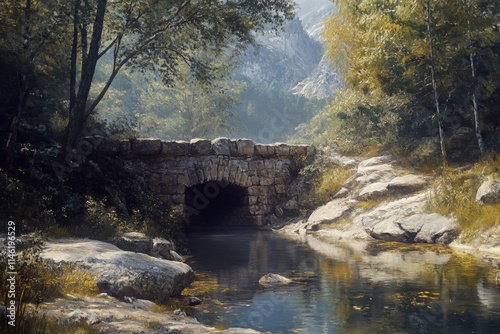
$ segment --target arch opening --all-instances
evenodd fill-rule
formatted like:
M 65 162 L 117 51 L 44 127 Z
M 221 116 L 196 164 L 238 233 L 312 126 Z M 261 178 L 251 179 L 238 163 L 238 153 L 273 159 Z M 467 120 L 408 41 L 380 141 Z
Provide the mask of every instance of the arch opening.
M 249 210 L 249 203 L 247 189 L 242 187 L 226 183 L 212 181 L 185 188 L 185 208 L 184 213 L 187 225 L 186 226 L 187 230 L 192 229 L 222 226 L 243 226 L 252 224 L 253 218 Z

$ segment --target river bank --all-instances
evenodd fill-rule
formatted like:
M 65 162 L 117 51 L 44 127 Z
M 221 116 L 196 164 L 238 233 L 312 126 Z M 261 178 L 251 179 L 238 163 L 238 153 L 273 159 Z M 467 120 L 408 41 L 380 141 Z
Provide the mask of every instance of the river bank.
M 338 164 L 351 170 L 351 175 L 343 182 L 339 191 L 333 195 L 330 201 L 314 210 L 310 215 L 302 219 L 297 219 L 275 231 L 288 238 L 306 240 L 314 239 L 331 244 L 345 243 L 358 250 L 365 249 L 370 241 L 378 240 L 406 244 L 438 244 L 445 245 L 454 250 L 478 256 L 500 269 L 500 226 L 498 222 L 493 226 L 481 229 L 463 231 L 456 216 L 452 214 L 443 215 L 433 211 L 433 207 L 429 205 L 435 191 L 435 180 L 437 176 L 419 173 L 412 169 L 399 166 L 396 160 L 389 156 L 380 156 L 362 160 L 335 156 L 331 158 Z M 492 189 L 486 191 L 493 200 L 479 205 L 496 204 L 500 199 L 498 190 Z M 496 184 L 488 180 L 492 177 L 484 174 L 482 189 L 488 182 Z M 484 194 L 480 195 L 481 190 L 479 188 L 477 198 L 478 203 Z M 496 212 L 496 217 L 500 217 L 500 212 Z

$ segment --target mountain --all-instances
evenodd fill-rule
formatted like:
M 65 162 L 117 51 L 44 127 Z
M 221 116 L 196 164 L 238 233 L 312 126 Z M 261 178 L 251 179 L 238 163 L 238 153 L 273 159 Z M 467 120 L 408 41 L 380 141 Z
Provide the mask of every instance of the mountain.
M 331 67 L 328 60 L 323 56 L 308 77 L 307 77 L 292 88 L 292 93 L 305 96 L 309 98 L 317 98 L 321 99 L 325 98 L 332 97 L 334 90 L 342 86 L 341 78 L 338 72 Z M 305 30 L 312 39 L 323 43 L 322 36 L 324 29 L 325 19 L 337 10 L 332 2 L 327 0 L 297 0 L 298 7 L 297 14 Z
M 322 34 L 324 30 L 324 20 L 335 11 L 334 4 L 327 0 L 297 0 L 297 17 L 285 25 L 284 30 L 277 33 L 270 31 L 257 38 L 259 48 L 251 48 L 241 60 L 241 64 L 237 72 L 246 81 L 263 86 L 278 86 L 294 94 L 312 98 L 321 99 L 331 97 L 334 90 L 342 85 L 339 74 L 332 69 L 323 55 Z
M 301 21 L 304 28 L 307 32 L 310 37 L 317 41 L 321 41 L 321 37 L 324 30 L 324 22 L 325 18 L 335 12 L 335 7 L 331 1 L 327 0 L 298 0 L 296 2 L 298 6 L 297 11 L 297 15 Z
M 300 20 L 297 18 L 285 24 L 284 32 L 267 31 L 265 35 L 257 37 L 258 48 L 252 48 L 243 56 L 238 73 L 253 83 L 268 85 L 277 85 L 287 90 L 290 90 L 301 81 L 308 77 L 314 70 L 321 59 L 323 51 L 322 44 L 311 38 L 304 29 Z

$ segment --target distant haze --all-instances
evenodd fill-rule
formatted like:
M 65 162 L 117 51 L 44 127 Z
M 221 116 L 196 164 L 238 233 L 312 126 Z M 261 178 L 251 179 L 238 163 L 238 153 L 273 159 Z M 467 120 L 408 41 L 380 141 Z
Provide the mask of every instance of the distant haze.
M 298 4 L 297 13 L 298 18 L 302 21 L 304 28 L 311 37 L 316 40 L 320 42 L 322 33 L 324 30 L 324 21 L 327 16 L 331 13 L 335 11 L 335 7 L 333 3 L 329 0 L 296 0 L 297 4 Z

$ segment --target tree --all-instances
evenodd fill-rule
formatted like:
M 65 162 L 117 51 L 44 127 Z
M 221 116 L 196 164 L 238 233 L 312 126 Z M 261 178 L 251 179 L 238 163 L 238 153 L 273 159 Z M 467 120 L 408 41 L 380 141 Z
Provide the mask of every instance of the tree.
M 441 152 L 443 166 L 447 167 L 447 157 L 445 143 L 444 133 L 442 121 L 442 115 L 440 109 L 439 95 L 438 90 L 436 76 L 436 65 L 434 51 L 433 22 L 431 4 L 431 0 L 426 0 L 424 5 L 426 13 L 425 16 L 427 32 L 427 41 L 429 49 L 429 58 L 430 62 L 429 66 L 430 68 L 432 85 L 434 96 L 435 105 L 438 127 Z
M 354 93 L 359 95 L 358 101 L 364 101 L 363 96 L 385 96 L 386 100 L 406 101 L 404 105 L 385 104 L 389 109 L 376 111 L 382 116 L 378 120 L 388 119 L 396 110 L 399 119 L 396 129 L 396 145 L 403 145 L 407 137 L 409 147 L 418 139 L 439 133 L 441 154 L 446 161 L 445 135 L 451 137 L 457 127 L 449 120 L 462 119 L 460 125 L 468 127 L 473 122 L 480 151 L 484 151 L 483 133 L 487 130 L 491 135 L 500 124 L 494 112 L 498 89 L 498 70 L 500 35 L 499 17 L 500 2 L 484 0 L 411 1 L 391 0 L 335 0 L 339 11 L 327 22 L 325 34 L 328 55 L 342 71 L 349 94 L 339 94 L 335 103 L 331 104 L 332 108 L 343 103 L 341 99 L 346 98 L 355 101 L 352 97 Z M 353 117 L 340 119 L 336 117 L 334 121 L 343 123 L 346 130 L 357 125 Z M 472 114 L 462 112 L 471 109 Z M 359 111 L 366 107 L 360 105 Z M 375 103 L 374 108 L 378 108 L 379 104 Z M 385 126 L 378 121 L 381 128 Z
M 235 54 L 254 41 L 255 33 L 261 31 L 270 24 L 277 28 L 293 16 L 293 6 L 288 0 L 235 0 L 231 1 L 219 0 L 203 0 L 199 1 L 181 0 L 160 1 L 154 0 L 133 0 L 119 1 L 95 0 L 73 0 L 73 34 L 69 123 L 63 140 L 62 151 L 63 159 L 73 149 L 88 117 L 92 114 L 110 87 L 117 74 L 126 66 L 136 70 L 153 70 L 161 74 L 165 83 L 172 84 L 173 78 L 179 74 L 179 63 L 186 63 L 200 80 L 209 81 L 213 79 L 213 64 L 211 60 L 198 57 L 199 51 L 208 52 L 216 56 L 232 50 Z M 89 98 L 97 63 L 107 53 L 112 54 L 112 67 L 105 85 L 92 100 Z M 81 65 L 81 72 L 76 70 L 78 52 Z
M 13 168 L 14 159 L 20 121 L 26 107 L 30 94 L 34 90 L 35 78 L 38 72 L 46 71 L 60 54 L 57 49 L 62 43 L 64 35 L 62 8 L 60 1 L 45 1 L 25 0 L 9 1 L 1 0 L 0 5 L 2 9 L 1 15 L 3 24 L 0 32 L 2 41 L 0 47 L 4 52 L 15 55 L 16 65 L 19 71 L 18 78 L 19 91 L 16 110 L 11 122 L 5 150 L 5 165 L 7 169 Z

